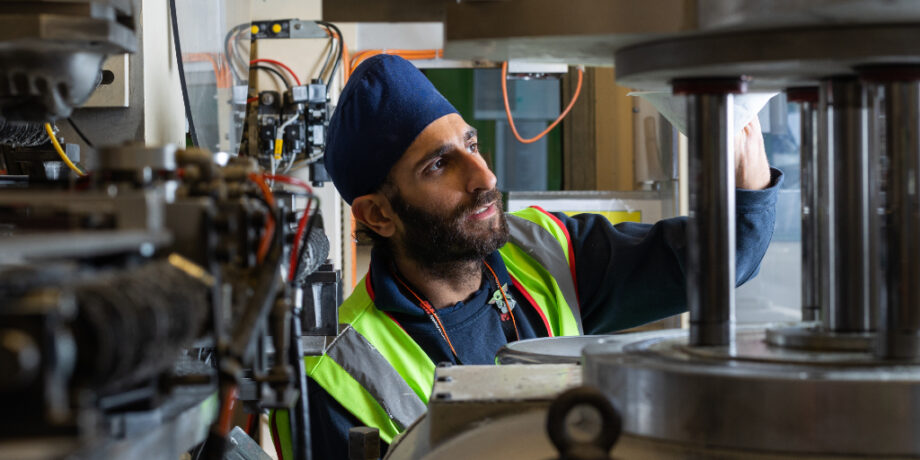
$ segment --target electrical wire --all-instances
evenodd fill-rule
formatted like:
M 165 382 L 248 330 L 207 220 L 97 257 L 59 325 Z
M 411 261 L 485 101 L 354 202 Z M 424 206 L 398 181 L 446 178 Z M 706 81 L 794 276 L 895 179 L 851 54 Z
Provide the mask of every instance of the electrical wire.
M 275 204 L 274 198 L 270 188 L 265 182 L 261 175 L 252 173 L 249 176 L 251 180 L 257 184 L 269 206 L 272 210 L 266 221 L 264 232 L 257 251 L 257 259 L 260 264 L 264 260 L 270 246 L 275 226 L 274 217 L 273 219 Z
M 271 73 L 279 78 L 283 82 L 287 89 L 291 89 L 291 85 L 287 78 L 278 70 L 268 66 L 256 65 L 252 65 L 250 68 L 250 73 L 259 70 Z
M 274 155 L 273 159 L 276 161 L 281 160 L 283 152 L 283 137 L 285 129 L 297 120 L 299 116 L 298 114 L 294 114 L 280 125 L 276 132 L 276 136 L 274 146 Z
M 328 46 L 329 49 L 325 57 L 324 62 L 320 70 L 318 77 L 319 80 L 323 80 L 325 74 L 328 72 L 329 66 L 333 61 L 332 56 L 336 54 L 336 49 L 338 46 L 338 41 L 333 37 L 331 32 L 327 28 L 327 34 L 329 34 L 330 38 Z
M 502 66 L 501 83 L 502 93 L 505 111 L 507 118 L 513 134 L 519 142 L 527 144 L 535 142 L 541 139 L 561 122 L 564 117 L 568 114 L 574 105 L 578 98 L 582 87 L 583 77 L 583 66 L 578 67 L 578 76 L 577 85 L 573 97 L 567 106 L 561 113 L 558 118 L 543 131 L 533 138 L 525 139 L 519 134 L 516 127 L 511 113 L 507 88 L 507 73 L 508 63 L 504 62 Z
M 317 21 L 317 24 L 324 26 L 328 29 L 331 29 L 334 34 L 338 39 L 339 45 L 336 59 L 326 83 L 327 88 L 329 88 L 342 61 L 344 49 L 344 38 L 339 28 L 333 23 L 322 21 Z
M 68 117 L 67 120 L 71 127 L 84 142 L 88 147 L 95 148 L 93 144 L 85 135 L 82 131 L 74 122 L 71 117 Z
M 240 24 L 230 29 L 225 36 L 224 45 L 225 58 L 235 79 L 234 82 L 243 81 L 234 64 L 234 58 L 238 59 L 238 63 L 241 67 L 247 61 L 243 60 L 239 60 L 239 58 L 233 51 L 230 45 L 231 39 L 250 25 L 243 23 L 245 24 Z
M 232 411 L 235 404 L 234 403 L 237 397 L 237 385 L 231 385 L 227 390 L 220 411 L 218 426 L 218 433 L 225 438 L 229 433 L 231 429 L 232 419 Z
M 69 158 L 64 151 L 56 137 L 50 123 L 45 123 L 44 125 L 46 133 L 47 133 L 52 143 L 55 150 L 65 164 L 80 177 L 87 175 L 77 167 Z
M 250 61 L 249 64 L 251 65 L 263 62 L 276 65 L 284 69 L 291 74 L 297 85 L 297 86 L 301 86 L 302 84 L 299 78 L 290 67 L 283 63 L 279 61 L 271 59 L 259 58 L 261 59 L 255 59 Z
M 178 23 L 176 5 L 176 0 L 169 0 L 169 4 L 174 44 L 175 54 L 183 99 L 189 132 L 193 146 L 198 147 L 199 143 L 193 117 L 192 118 L 191 108 L 183 61 L 178 27 Z

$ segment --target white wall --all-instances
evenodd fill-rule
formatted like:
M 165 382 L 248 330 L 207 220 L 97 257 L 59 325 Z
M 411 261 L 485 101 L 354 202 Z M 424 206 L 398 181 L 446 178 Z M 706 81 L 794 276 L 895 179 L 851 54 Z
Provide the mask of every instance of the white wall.
M 171 31 L 169 8 L 167 2 L 160 0 L 142 0 L 141 23 L 145 37 L 142 44 L 142 49 L 144 66 L 143 71 L 144 113 L 144 139 L 146 144 L 153 146 L 172 143 L 181 146 L 185 146 L 185 112 Z

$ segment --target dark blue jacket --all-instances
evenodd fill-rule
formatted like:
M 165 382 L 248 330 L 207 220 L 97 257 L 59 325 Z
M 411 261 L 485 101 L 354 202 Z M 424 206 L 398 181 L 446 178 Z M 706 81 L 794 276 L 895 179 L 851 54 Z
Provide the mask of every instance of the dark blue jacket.
M 600 334 L 629 328 L 686 311 L 684 266 L 686 262 L 686 218 L 665 219 L 653 225 L 632 223 L 613 225 L 601 215 L 583 214 L 572 217 L 554 213 L 567 227 L 574 247 L 577 284 L 585 334 Z M 489 274 L 479 290 L 466 301 L 437 311 L 462 364 L 494 364 L 495 353 L 509 341 L 496 308 L 488 302 L 494 289 L 494 282 L 488 283 Z M 774 168 L 771 187 L 763 191 L 736 190 L 737 237 L 736 268 L 738 285 L 754 277 L 773 234 L 777 193 L 783 179 L 782 174 Z M 374 305 L 390 314 L 417 342 L 433 361 L 457 363 L 446 342 L 423 311 L 393 278 L 393 264 L 373 252 L 369 274 L 376 297 Z M 309 385 L 310 419 L 314 458 L 347 458 L 347 433 L 349 428 L 361 424 L 320 387 L 310 380 Z M 485 258 L 518 303 L 515 315 L 521 339 L 548 336 L 546 328 L 533 307 L 512 285 L 498 251 Z

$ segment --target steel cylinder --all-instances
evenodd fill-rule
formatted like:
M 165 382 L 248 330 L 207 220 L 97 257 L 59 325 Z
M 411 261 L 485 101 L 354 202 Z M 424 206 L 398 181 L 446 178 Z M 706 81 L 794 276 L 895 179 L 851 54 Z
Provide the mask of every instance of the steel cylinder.
M 889 162 L 884 174 L 885 193 L 883 230 L 884 252 L 885 295 L 880 306 L 878 330 L 879 334 L 877 353 L 881 358 L 910 359 L 920 357 L 920 190 L 920 107 L 920 71 L 902 72 L 892 69 L 882 75 L 894 78 L 879 84 L 884 90 L 884 150 Z
M 801 211 L 802 315 L 802 321 L 817 321 L 820 317 L 819 287 L 822 266 L 819 262 L 818 249 L 819 245 L 818 216 L 817 169 L 818 158 L 817 138 L 817 88 L 808 88 L 802 91 L 810 94 L 803 94 L 797 101 L 800 107 L 800 136 L 801 140 L 800 157 Z
M 726 93 L 689 93 L 688 97 L 689 183 L 688 257 L 687 268 L 687 292 L 690 315 L 690 346 L 722 346 L 732 344 L 735 307 L 735 237 L 735 182 L 732 115 L 733 95 Z
M 836 332 L 866 332 L 874 330 L 875 316 L 870 298 L 870 182 L 867 90 L 854 76 L 823 80 L 820 87 L 819 128 L 818 222 L 820 234 L 819 263 L 827 269 L 821 280 L 819 296 L 822 302 L 822 319 L 825 329 Z

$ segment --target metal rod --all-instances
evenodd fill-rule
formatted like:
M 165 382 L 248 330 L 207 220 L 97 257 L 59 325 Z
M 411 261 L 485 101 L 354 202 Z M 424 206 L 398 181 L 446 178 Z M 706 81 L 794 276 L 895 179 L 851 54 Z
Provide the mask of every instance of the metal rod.
M 875 316 L 870 301 L 870 284 L 869 177 L 867 92 L 858 79 L 846 77 L 824 80 L 821 84 L 819 118 L 819 200 L 820 262 L 827 271 L 821 279 L 820 294 L 824 328 L 835 332 L 868 332 L 874 329 Z
M 816 321 L 820 318 L 819 283 L 822 267 L 818 260 L 818 221 L 817 208 L 819 203 L 816 184 L 817 180 L 817 138 L 816 122 L 817 114 L 815 101 L 802 100 L 800 104 L 801 151 L 800 155 L 801 181 L 801 240 L 802 284 L 802 321 Z
M 690 346 L 730 346 L 733 342 L 736 273 L 735 266 L 735 182 L 732 115 L 733 95 L 724 94 L 688 94 L 689 198 L 687 291 L 690 314 Z
M 885 142 L 885 151 L 890 161 L 886 174 L 887 187 L 885 208 L 886 260 L 885 269 L 887 281 L 885 302 L 881 305 L 877 354 L 882 358 L 911 359 L 920 357 L 920 198 L 918 188 L 920 183 L 920 82 L 916 79 L 905 81 L 889 81 L 884 84 Z

